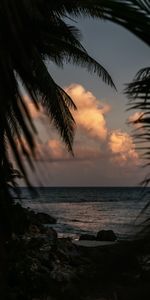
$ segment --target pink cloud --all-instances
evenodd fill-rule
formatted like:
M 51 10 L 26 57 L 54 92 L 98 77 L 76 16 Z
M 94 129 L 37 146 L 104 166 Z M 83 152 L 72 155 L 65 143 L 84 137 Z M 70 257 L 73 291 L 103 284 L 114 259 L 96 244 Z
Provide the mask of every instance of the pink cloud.
M 89 91 L 86 91 L 83 86 L 82 86 L 78 84 L 73 84 L 71 85 L 65 89 L 67 93 L 71 96 L 77 107 L 77 111 L 73 113 L 77 126 L 77 130 L 84 131 L 85 134 L 89 136 L 89 138 L 103 140 L 105 140 L 107 136 L 108 131 L 106 122 L 105 118 L 105 114 L 110 110 L 110 106 L 108 104 L 104 104 L 98 99 Z
M 60 138 L 56 130 L 49 121 L 47 116 L 41 126 L 41 121 L 43 114 L 42 108 L 38 111 L 30 102 L 28 103 L 32 116 L 36 122 L 41 140 L 37 139 L 36 156 L 37 165 L 36 166 L 39 173 L 39 179 L 41 174 L 44 182 L 48 184 L 48 180 L 55 176 L 54 182 L 58 182 L 64 184 L 73 184 L 74 180 L 78 185 L 86 183 L 93 185 L 94 184 L 104 184 L 108 179 L 108 184 L 112 184 L 116 181 L 121 182 L 121 179 L 118 174 L 122 174 L 122 178 L 131 178 L 131 174 L 135 173 L 139 164 L 139 157 L 134 144 L 132 137 L 127 133 L 117 129 L 112 131 L 109 130 L 106 119 L 106 114 L 110 112 L 111 108 L 109 104 L 105 104 L 82 86 L 78 84 L 73 84 L 65 88 L 66 92 L 71 96 L 78 109 L 76 112 L 72 111 L 73 115 L 75 119 L 77 128 L 76 130 L 73 148 L 74 152 L 74 157 L 68 152 L 66 147 Z M 46 171 L 48 175 L 46 179 Z
M 73 147 L 75 156 L 73 158 L 66 148 L 54 128 L 49 126 L 48 118 L 44 121 L 42 131 L 44 136 L 46 130 L 47 136 L 45 134 L 44 142 L 37 141 L 36 156 L 37 161 L 54 162 L 63 162 L 67 161 L 68 163 L 80 161 L 85 162 L 87 164 L 93 162 L 93 165 L 100 160 L 111 162 L 111 167 L 117 163 L 118 167 L 123 167 L 125 166 L 130 167 L 137 166 L 139 163 L 138 153 L 136 152 L 134 143 L 132 138 L 128 133 L 117 130 L 110 132 L 106 120 L 106 115 L 111 109 L 110 105 L 104 103 L 98 99 L 89 91 L 85 90 L 85 88 L 78 84 L 72 84 L 64 89 L 71 97 L 76 105 L 78 110 L 76 112 L 72 111 L 76 122 L 77 128 Z M 42 108 L 38 111 L 34 108 L 28 99 L 27 99 L 32 116 L 38 123 L 43 113 Z
M 136 150 L 135 149 L 135 145 L 132 138 L 128 133 L 120 131 L 121 130 L 114 130 L 110 135 L 109 139 L 108 146 L 111 151 L 115 156 L 113 157 L 113 161 L 119 162 L 118 163 L 122 166 L 123 166 L 129 162 L 130 162 L 131 165 L 135 165 L 139 164 L 139 156 Z

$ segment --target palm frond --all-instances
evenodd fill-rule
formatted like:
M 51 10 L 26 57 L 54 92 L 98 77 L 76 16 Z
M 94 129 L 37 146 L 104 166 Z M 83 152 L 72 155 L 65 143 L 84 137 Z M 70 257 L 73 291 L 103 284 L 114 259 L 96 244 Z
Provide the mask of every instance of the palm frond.
M 57 12 L 59 16 L 68 14 L 75 17 L 82 16 L 89 16 L 93 18 L 99 18 L 111 21 L 120 25 L 124 27 L 133 33 L 149 45 L 150 43 L 150 30 L 148 29 L 150 25 L 150 17 L 149 19 L 150 12 L 149 5 L 149 1 L 145 1 L 129 0 L 128 1 L 122 0 L 98 0 L 76 1 L 63 0 L 58 0 L 56 3 L 52 3 L 53 10 Z M 49 1 L 47 1 L 47 7 L 50 6 Z
M 127 85 L 125 92 L 130 100 L 129 105 L 130 105 L 130 109 L 135 109 L 141 112 L 140 115 L 133 123 L 139 124 L 140 126 L 138 130 L 139 132 L 135 134 L 134 135 L 135 139 L 140 143 L 145 143 L 145 147 L 140 147 L 143 153 L 144 150 L 146 152 L 142 154 L 146 159 L 148 154 L 147 150 L 149 149 L 150 133 L 150 81 L 150 68 L 148 67 L 149 68 L 144 68 L 138 72 L 135 78 L 131 83 Z M 148 184 L 148 177 L 146 180 Z

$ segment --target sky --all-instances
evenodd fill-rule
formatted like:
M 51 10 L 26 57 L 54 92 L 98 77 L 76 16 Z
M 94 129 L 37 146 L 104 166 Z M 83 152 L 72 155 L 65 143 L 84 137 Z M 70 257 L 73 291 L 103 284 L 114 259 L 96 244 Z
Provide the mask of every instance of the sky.
M 74 141 L 74 157 L 68 152 L 64 144 L 55 129 L 44 114 L 42 108 L 40 112 L 35 109 L 28 98 L 27 101 L 33 118 L 39 133 L 37 141 L 36 158 L 37 156 L 36 169 L 36 174 L 29 171 L 31 181 L 33 185 L 54 186 L 136 186 L 143 179 L 146 172 L 141 166 L 142 162 L 135 147 L 135 143 L 131 135 L 133 127 L 128 125 L 126 121 L 134 119 L 138 112 L 134 111 L 126 112 L 128 99 L 123 93 L 126 83 L 130 82 L 133 78 L 138 70 L 149 65 L 149 47 L 126 30 L 109 22 L 95 21 L 88 19 L 80 19 L 77 23 L 73 24 L 81 30 L 83 38 L 82 43 L 87 50 L 89 54 L 104 66 L 110 74 L 117 88 L 117 92 L 105 84 L 94 74 L 89 74 L 87 70 L 69 65 L 65 65 L 63 69 L 59 69 L 52 63 L 48 62 L 48 69 L 57 83 L 71 96 L 78 108 L 77 112 L 71 111 L 76 121 L 76 131 Z

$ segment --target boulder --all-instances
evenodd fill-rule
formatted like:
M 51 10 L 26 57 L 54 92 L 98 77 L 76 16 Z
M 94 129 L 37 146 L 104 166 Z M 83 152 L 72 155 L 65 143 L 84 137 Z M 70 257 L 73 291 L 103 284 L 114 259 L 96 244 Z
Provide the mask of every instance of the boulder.
M 62 238 L 57 240 L 57 246 L 55 250 L 55 254 L 59 260 L 64 262 L 73 266 L 74 265 L 79 265 L 80 263 L 80 254 L 78 248 L 72 242 L 69 238 Z
M 41 213 L 36 213 L 35 218 L 36 216 L 37 221 L 38 221 L 43 224 L 56 224 L 57 220 L 56 222 L 56 219 L 48 214 L 40 212 Z
M 102 230 L 97 233 L 96 240 L 101 241 L 115 241 L 117 238 L 115 234 L 112 230 Z
M 96 237 L 94 235 L 86 234 L 82 234 L 79 238 L 79 240 L 87 240 L 91 241 L 96 240 Z
M 56 240 L 57 238 L 57 232 L 52 228 L 46 228 L 46 233 L 47 237 L 51 240 Z
M 30 226 L 29 224 L 29 228 L 28 231 L 31 236 L 34 235 L 32 236 L 36 235 L 39 235 L 40 233 L 40 229 L 38 228 L 39 227 L 33 224 L 31 224 Z

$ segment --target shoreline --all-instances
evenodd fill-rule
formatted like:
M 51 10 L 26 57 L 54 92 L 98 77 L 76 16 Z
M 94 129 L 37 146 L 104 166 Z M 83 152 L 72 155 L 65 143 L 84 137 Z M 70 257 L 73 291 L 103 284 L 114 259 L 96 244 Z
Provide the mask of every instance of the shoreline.
M 145 259 L 146 255 L 150 253 L 150 241 L 146 243 L 142 241 L 105 241 L 87 240 L 73 241 L 69 238 L 58 238 L 57 232 L 52 228 L 43 225 L 51 221 L 51 225 L 58 221 L 49 215 L 32 211 L 22 207 L 18 204 L 14 206 L 14 210 L 12 215 L 17 223 L 14 227 L 16 231 L 7 242 L 6 247 L 6 251 L 9 263 L 8 286 L 7 290 L 8 296 L 6 299 L 13 300 L 64 300 L 94 300 L 103 298 L 103 300 L 110 299 L 114 299 L 115 292 L 119 300 L 135 300 L 147 299 L 142 297 L 145 289 L 150 300 L 150 289 L 149 285 L 150 275 L 150 267 L 148 270 L 148 265 Z M 122 297 L 126 294 L 126 298 Z

